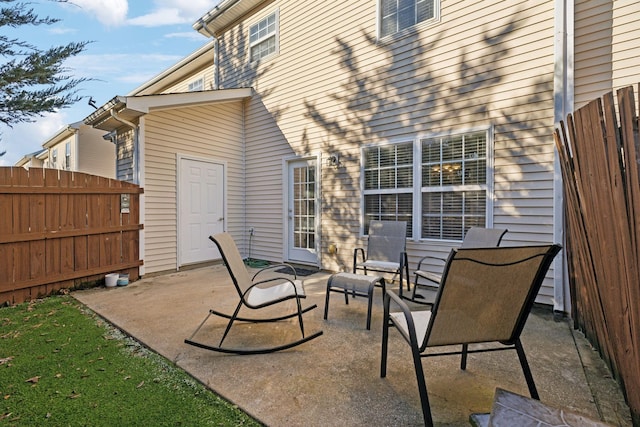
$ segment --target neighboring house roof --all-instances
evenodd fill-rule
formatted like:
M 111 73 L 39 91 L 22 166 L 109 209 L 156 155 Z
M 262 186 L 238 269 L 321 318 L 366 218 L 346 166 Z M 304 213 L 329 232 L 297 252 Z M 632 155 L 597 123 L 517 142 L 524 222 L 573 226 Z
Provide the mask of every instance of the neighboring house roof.
M 24 166 L 34 159 L 38 159 L 40 155 L 44 154 L 42 153 L 47 153 L 47 150 L 38 150 L 38 151 L 30 153 L 25 155 L 15 163 L 15 166 L 21 167 Z
M 116 96 L 99 108 L 93 113 L 84 119 L 84 123 L 103 130 L 112 131 L 153 110 L 162 109 L 167 109 L 223 102 L 236 101 L 253 96 L 253 88 L 240 88 L 238 89 L 212 90 L 193 92 L 135 96 Z
M 50 148 L 76 133 L 80 128 L 83 123 L 82 121 L 79 121 L 68 125 L 61 129 L 44 143 L 42 144 L 43 148 Z
M 203 46 L 192 53 L 188 56 L 128 93 L 128 96 L 147 95 L 157 93 L 172 83 L 182 80 L 185 74 L 195 71 L 209 63 L 213 65 L 215 44 L 213 40 L 208 42 Z
M 266 0 L 224 0 L 200 18 L 197 22 L 193 24 L 193 28 L 200 33 L 207 37 L 218 34 L 223 29 L 237 20 L 259 4 Z

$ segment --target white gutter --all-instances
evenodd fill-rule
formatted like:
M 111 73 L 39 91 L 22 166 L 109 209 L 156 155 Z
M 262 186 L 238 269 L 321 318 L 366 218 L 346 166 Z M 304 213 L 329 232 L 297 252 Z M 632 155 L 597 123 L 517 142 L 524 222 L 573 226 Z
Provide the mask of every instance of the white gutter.
M 207 25 L 204 21 L 210 22 L 218 17 L 223 14 L 241 0 L 223 0 L 218 5 L 208 12 L 196 22 L 193 26 L 194 29 L 199 32 L 200 29 L 205 29 Z M 207 28 L 206 33 L 211 34 Z M 199 29 L 197 25 L 202 25 Z
M 554 123 L 558 124 L 561 120 L 565 120 L 568 113 L 573 111 L 574 95 L 574 0 L 555 0 L 554 74 Z M 566 249 L 562 256 L 554 258 L 554 311 L 557 315 L 571 312 L 571 306 L 568 275 L 566 265 Z M 553 150 L 555 154 L 554 163 L 554 242 L 559 242 L 566 248 L 565 231 L 563 183 L 560 163 L 557 150 Z

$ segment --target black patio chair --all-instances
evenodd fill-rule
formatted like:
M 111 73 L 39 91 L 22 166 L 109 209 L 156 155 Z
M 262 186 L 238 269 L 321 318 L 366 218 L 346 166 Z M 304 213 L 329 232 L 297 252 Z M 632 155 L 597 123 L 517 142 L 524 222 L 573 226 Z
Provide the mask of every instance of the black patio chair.
M 399 290 L 402 296 L 402 292 L 404 279 L 406 276 L 407 290 L 410 289 L 410 281 L 406 249 L 406 237 L 407 223 L 404 221 L 388 221 L 372 220 L 369 226 L 366 253 L 364 248 L 355 248 L 353 256 L 353 268 L 352 272 L 355 274 L 362 270 L 366 276 L 368 271 L 383 273 L 391 273 L 399 276 L 399 281 L 400 285 Z
M 517 353 L 531 397 L 535 399 L 539 397 L 525 354 L 520 337 L 529 313 L 551 263 L 562 247 L 555 245 L 466 249 L 453 249 L 448 259 L 432 310 L 412 311 L 401 297 L 390 291 L 385 294 L 381 360 L 381 377 L 386 377 L 389 328 L 394 326 L 410 346 L 416 375 L 425 424 L 430 427 L 433 423 L 421 358 L 442 355 L 461 355 L 460 369 L 466 369 L 467 354 L 515 349 Z M 429 348 L 461 344 L 461 351 L 424 352 Z M 476 349 L 469 349 L 470 344 L 498 343 Z
M 413 290 L 409 299 L 414 302 L 430 305 L 434 303 L 434 298 L 441 280 L 441 274 L 436 273 L 426 270 L 422 264 L 429 260 L 435 260 L 444 266 L 446 259 L 432 256 L 425 256 L 420 259 L 414 272 L 415 277 Z M 465 236 L 459 248 L 471 248 L 494 247 L 499 246 L 504 236 L 508 230 L 503 228 L 494 228 L 470 227 Z

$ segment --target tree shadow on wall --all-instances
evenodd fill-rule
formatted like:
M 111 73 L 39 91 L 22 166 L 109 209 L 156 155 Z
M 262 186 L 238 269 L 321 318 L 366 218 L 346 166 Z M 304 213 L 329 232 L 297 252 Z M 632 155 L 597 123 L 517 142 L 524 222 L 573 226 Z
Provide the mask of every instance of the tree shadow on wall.
M 330 237 L 324 240 L 326 245 L 334 238 L 355 238 L 359 231 L 361 205 L 360 176 L 361 146 L 402 139 L 412 140 L 420 134 L 460 131 L 479 126 L 493 125 L 498 158 L 519 157 L 518 163 L 551 174 L 554 163 L 540 164 L 539 154 L 547 154 L 552 148 L 553 117 L 548 115 L 553 111 L 553 72 L 539 75 L 531 85 L 531 77 L 526 77 L 527 90 L 519 90 L 522 95 L 505 91 L 505 87 L 517 87 L 516 76 L 503 74 L 512 61 L 524 61 L 515 50 L 513 41 L 527 30 L 527 20 L 523 12 L 516 12 L 507 24 L 497 27 L 487 23 L 479 30 L 482 35 L 474 44 L 462 39 L 459 47 L 446 45 L 449 39 L 446 30 L 424 36 L 421 31 L 385 44 L 361 31 L 367 46 L 352 44 L 340 37 L 335 37 L 335 47 L 331 54 L 345 76 L 343 84 L 326 94 L 333 102 L 327 103 L 317 99 L 305 99 L 306 117 L 325 131 L 322 152 L 339 153 L 341 168 L 323 168 L 323 187 L 333 189 L 322 193 L 323 228 Z M 510 197 L 527 197 L 528 190 L 518 182 L 498 180 L 495 185 L 510 189 Z M 370 55 L 372 51 L 385 59 L 373 66 L 362 59 L 363 52 Z M 308 151 L 312 143 L 307 137 L 304 149 Z M 503 173 L 501 164 L 496 166 L 496 175 Z M 442 52 L 438 57 L 433 52 Z

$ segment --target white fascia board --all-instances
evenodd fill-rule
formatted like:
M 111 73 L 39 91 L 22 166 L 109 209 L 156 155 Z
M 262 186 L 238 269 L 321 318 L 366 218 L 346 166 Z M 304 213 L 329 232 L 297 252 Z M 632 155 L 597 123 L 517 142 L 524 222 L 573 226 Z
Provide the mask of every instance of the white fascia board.
M 237 89 L 228 89 L 207 91 L 176 93 L 171 94 L 151 95 L 126 97 L 126 108 L 144 113 L 148 113 L 153 110 L 169 109 L 203 104 L 238 101 L 252 96 L 253 88 L 239 88 Z
M 144 94 L 143 92 L 147 92 L 155 90 L 157 86 L 167 85 L 172 81 L 178 80 L 190 72 L 210 62 L 213 63 L 213 52 L 215 44 L 214 41 L 209 41 L 203 46 L 161 73 L 144 83 L 127 94 L 129 96 Z M 206 54 L 211 52 L 210 57 Z

